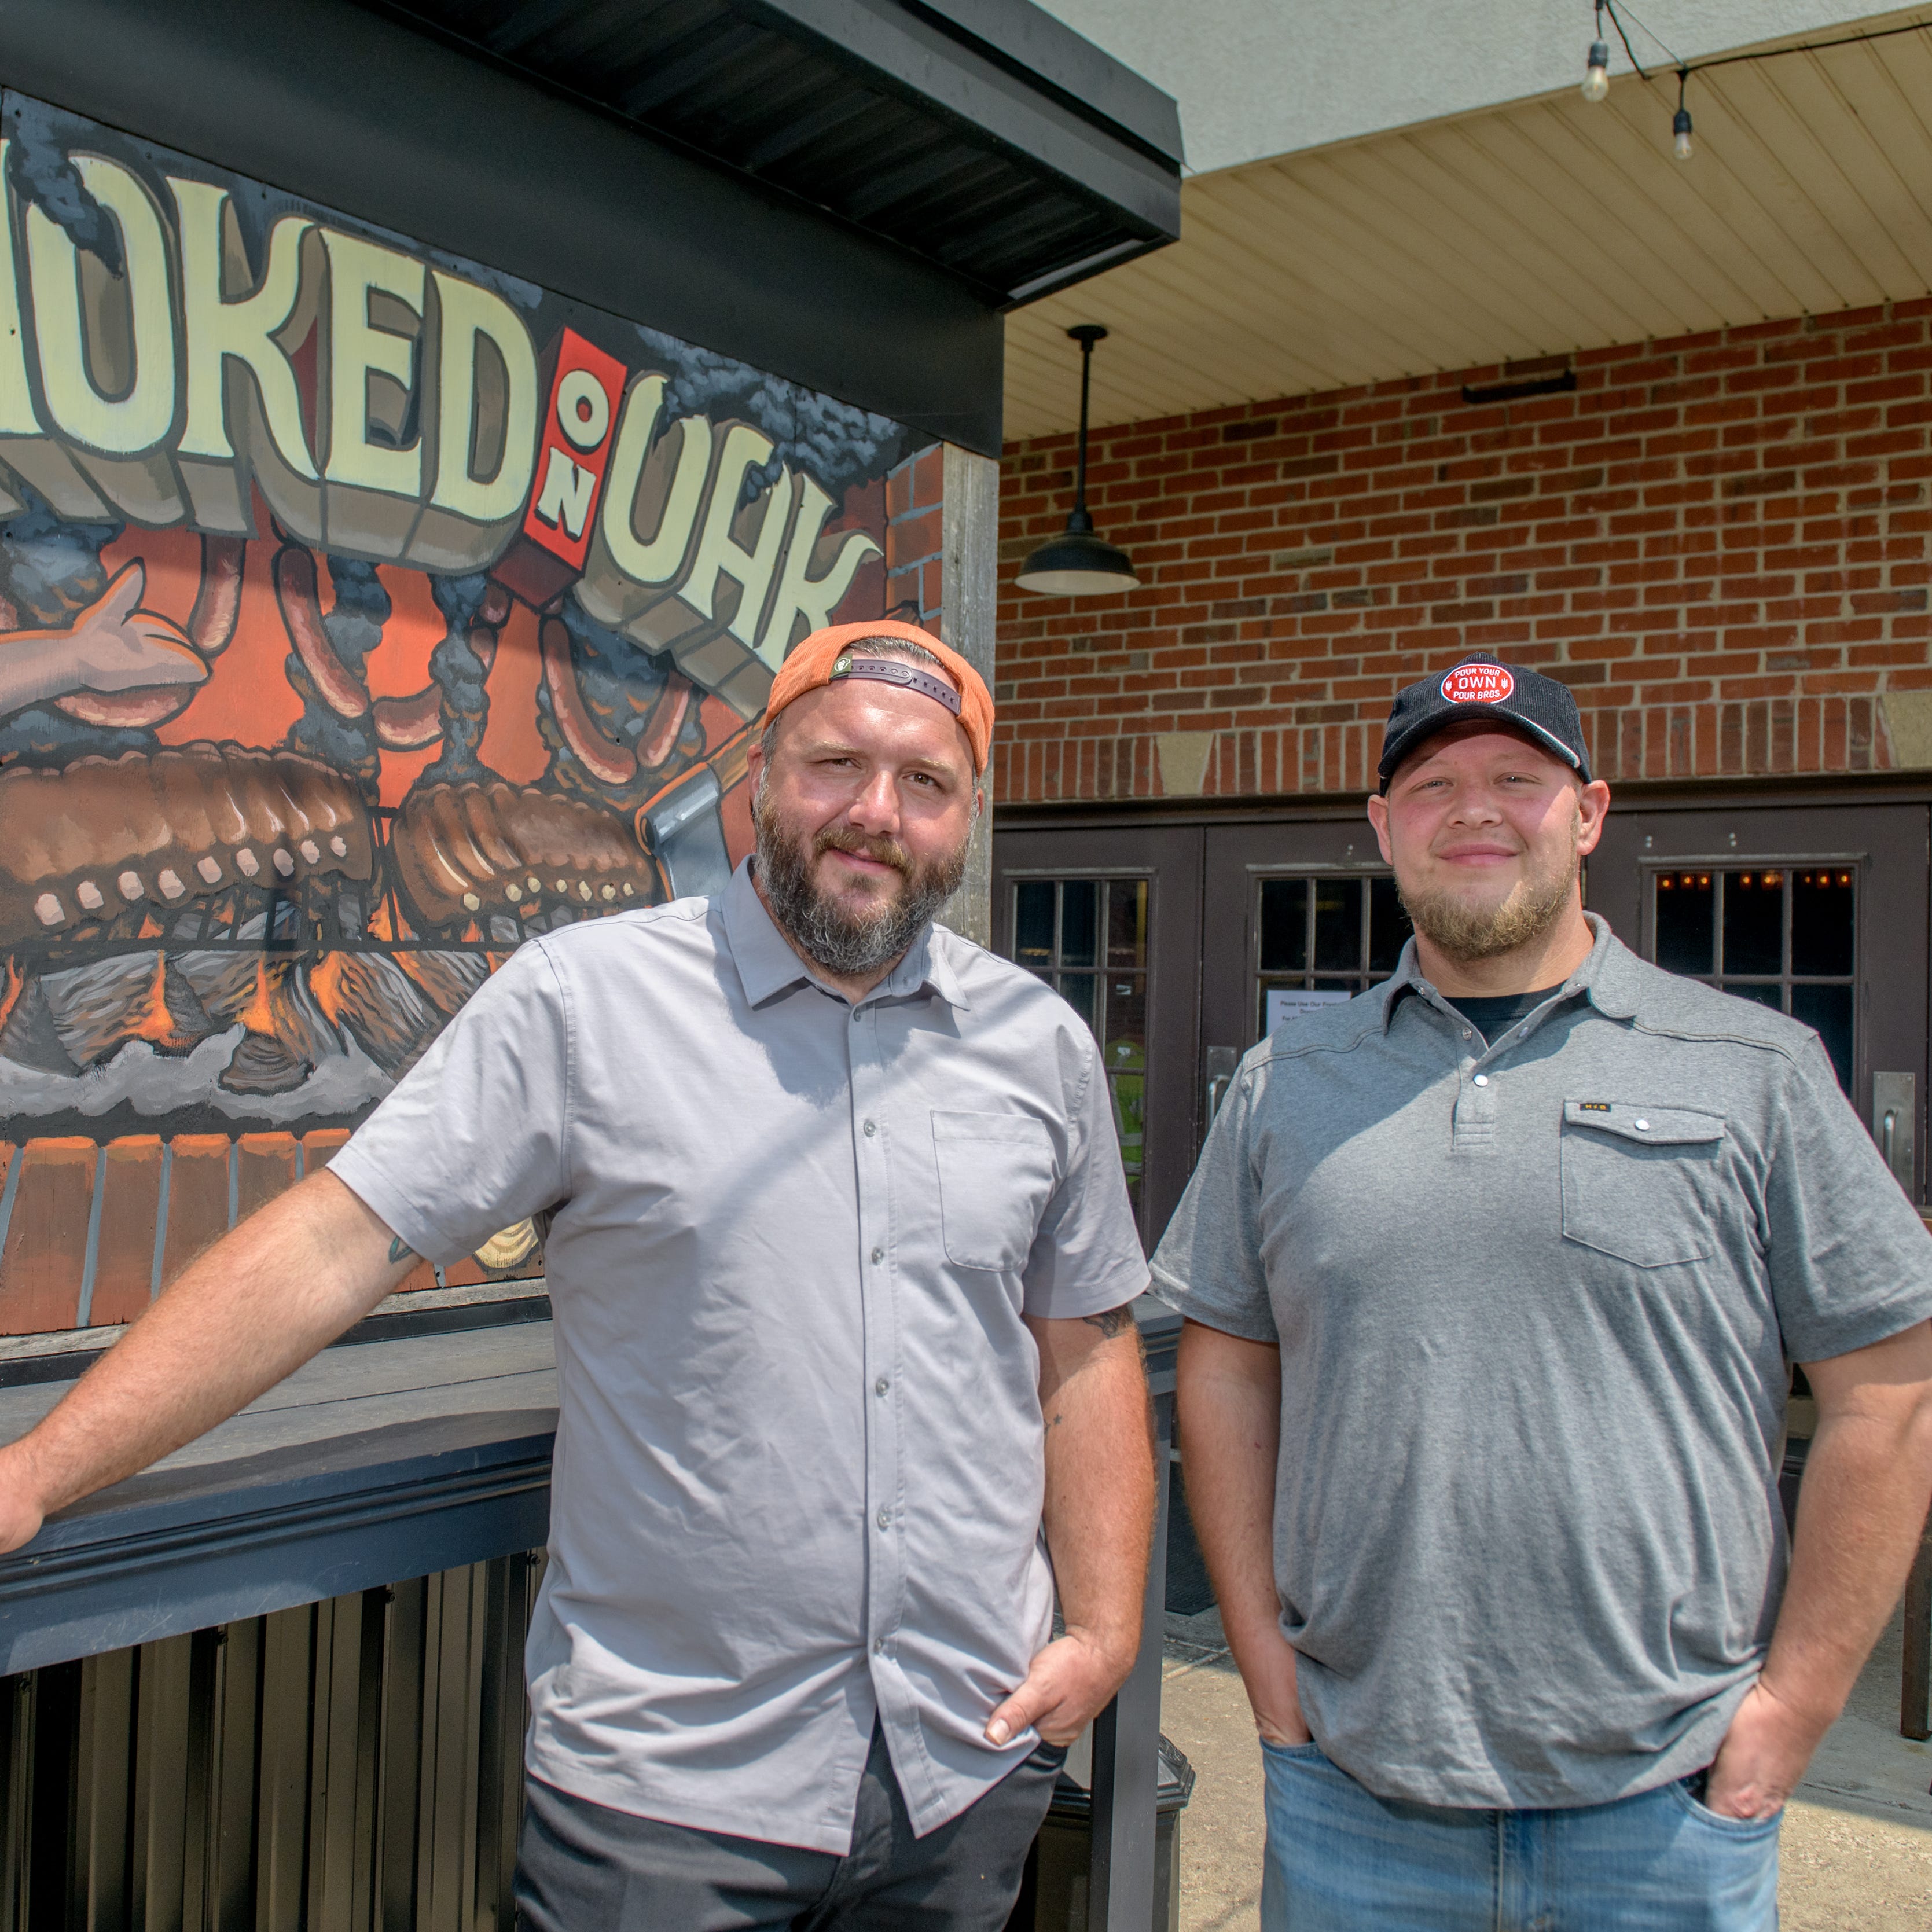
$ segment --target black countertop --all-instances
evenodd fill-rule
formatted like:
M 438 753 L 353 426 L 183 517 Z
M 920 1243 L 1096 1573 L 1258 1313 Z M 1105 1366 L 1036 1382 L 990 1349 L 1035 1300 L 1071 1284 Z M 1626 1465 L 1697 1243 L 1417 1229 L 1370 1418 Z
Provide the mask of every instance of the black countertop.
M 556 1396 L 551 1328 L 548 1321 L 328 1348 L 233 1418 L 148 1470 L 58 1514 L 28 1546 L 0 1559 L 0 1673 L 22 1671 L 542 1545 L 546 1536 Z M 52 1407 L 70 1384 L 52 1380 L 0 1390 L 0 1440 L 14 1440 Z
M 25 1549 L 0 1558 L 0 1674 L 22 1671 L 542 1546 L 547 1535 L 556 1396 L 551 1322 L 525 1319 L 494 1325 L 328 1348 L 236 1417 L 151 1468 L 58 1514 Z M 1156 1401 L 1171 1400 L 1178 1318 L 1146 1297 L 1136 1304 Z M 46 1414 L 72 1384 L 70 1377 L 0 1388 L 0 1442 L 15 1439 Z

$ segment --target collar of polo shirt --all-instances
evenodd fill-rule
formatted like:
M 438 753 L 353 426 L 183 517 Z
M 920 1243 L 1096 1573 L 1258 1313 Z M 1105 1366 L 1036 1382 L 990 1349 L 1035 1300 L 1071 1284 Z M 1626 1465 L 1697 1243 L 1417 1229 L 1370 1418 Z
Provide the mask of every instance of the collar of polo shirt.
M 1606 1017 L 1623 1020 L 1634 1018 L 1640 1008 L 1637 988 L 1626 956 L 1616 951 L 1610 927 L 1600 915 L 1586 910 L 1583 916 L 1594 935 L 1592 952 L 1565 984 L 1586 994 L 1592 1005 Z M 1385 1033 L 1402 996 L 1428 985 L 1417 963 L 1415 943 L 1412 936 L 1406 944 L 1394 974 L 1378 989 L 1382 993 L 1382 1025 Z

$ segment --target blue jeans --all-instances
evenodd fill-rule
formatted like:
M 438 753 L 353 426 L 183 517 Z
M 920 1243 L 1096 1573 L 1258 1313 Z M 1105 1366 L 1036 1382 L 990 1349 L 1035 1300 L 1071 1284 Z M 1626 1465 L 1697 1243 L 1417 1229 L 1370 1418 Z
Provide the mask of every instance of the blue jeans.
M 1612 1803 L 1568 1809 L 1508 1810 L 1440 1808 L 1381 1799 L 1327 1759 L 1316 1744 L 1289 1748 L 1264 1744 L 1267 1840 L 1261 1918 L 1263 1932 L 1775 1932 L 1779 1817 L 1745 1822 L 1710 1812 L 1679 1781 Z

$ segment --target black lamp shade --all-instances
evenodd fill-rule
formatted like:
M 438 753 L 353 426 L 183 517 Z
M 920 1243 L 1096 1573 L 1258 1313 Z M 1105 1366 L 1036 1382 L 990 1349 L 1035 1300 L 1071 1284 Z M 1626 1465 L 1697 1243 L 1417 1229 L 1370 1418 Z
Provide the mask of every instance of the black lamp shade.
M 1120 593 L 1138 587 L 1139 582 L 1127 554 L 1092 533 L 1070 529 L 1038 548 L 1030 555 L 1016 580 L 1018 588 L 1040 594 L 1074 597 Z
M 1094 344 L 1106 338 L 1108 331 L 1099 325 L 1082 324 L 1066 332 L 1082 348 L 1082 388 L 1073 506 L 1064 532 L 1033 551 L 1016 580 L 1018 589 L 1037 594 L 1071 597 L 1119 594 L 1138 587 L 1140 581 L 1126 554 L 1097 536 L 1086 501 L 1091 358 Z

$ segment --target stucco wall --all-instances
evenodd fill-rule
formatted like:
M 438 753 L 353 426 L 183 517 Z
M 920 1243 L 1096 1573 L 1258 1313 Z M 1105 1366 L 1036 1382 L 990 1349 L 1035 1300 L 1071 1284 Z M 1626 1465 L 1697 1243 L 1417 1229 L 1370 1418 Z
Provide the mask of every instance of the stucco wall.
M 1400 0 L 1208 0 L 1179 8 L 1162 0 L 1040 0 L 1046 9 L 1178 99 L 1190 169 L 1202 172 L 1546 93 L 1580 82 L 1593 28 L 1588 0 L 1442 0 L 1425 9 Z M 1644 16 L 1685 59 L 1786 37 L 1827 31 L 1868 15 L 1868 10 L 1828 0 L 1677 0 L 1643 8 Z M 1634 44 L 1646 65 L 1666 58 L 1632 27 Z M 1613 72 L 1629 69 L 1612 34 Z

